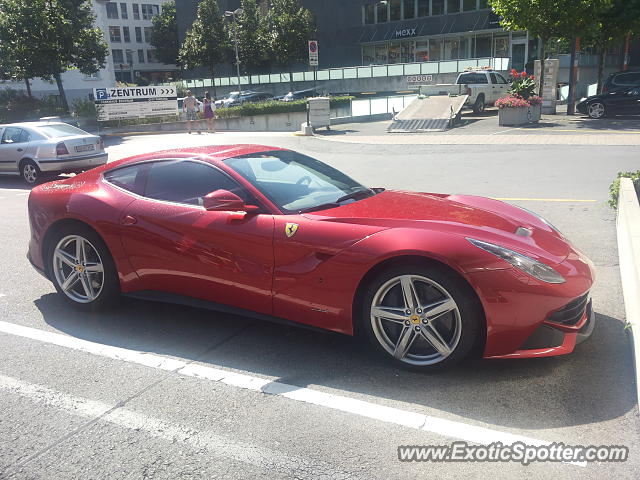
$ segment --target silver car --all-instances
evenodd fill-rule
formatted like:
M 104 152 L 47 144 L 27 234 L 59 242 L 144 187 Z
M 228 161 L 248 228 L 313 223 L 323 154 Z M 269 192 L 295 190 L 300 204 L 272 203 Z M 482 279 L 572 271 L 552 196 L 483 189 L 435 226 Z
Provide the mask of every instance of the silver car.
M 94 135 L 68 124 L 59 122 L 27 122 L 20 123 L 0 125 L 0 174 L 19 174 L 29 184 L 36 184 L 45 173 L 67 173 L 84 171 L 107 163 L 107 157 L 101 137 Z

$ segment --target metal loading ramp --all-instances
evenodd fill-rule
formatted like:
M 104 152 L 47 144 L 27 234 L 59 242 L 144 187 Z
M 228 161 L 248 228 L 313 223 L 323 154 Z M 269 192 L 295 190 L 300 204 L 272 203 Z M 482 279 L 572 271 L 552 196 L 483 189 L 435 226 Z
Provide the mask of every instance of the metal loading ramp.
M 435 96 L 415 99 L 404 109 L 400 113 L 396 115 L 393 121 L 387 130 L 390 133 L 407 133 L 437 131 L 444 131 L 449 128 L 454 120 L 459 114 L 469 95 L 447 96 Z

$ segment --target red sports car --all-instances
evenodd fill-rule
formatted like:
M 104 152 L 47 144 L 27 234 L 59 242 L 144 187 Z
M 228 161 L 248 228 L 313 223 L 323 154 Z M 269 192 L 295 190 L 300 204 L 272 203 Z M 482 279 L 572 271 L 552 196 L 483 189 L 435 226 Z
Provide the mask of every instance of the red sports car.
M 489 198 L 368 188 L 322 162 L 290 150 L 254 145 L 187 148 L 146 154 L 114 162 L 67 179 L 35 187 L 28 198 L 31 235 L 28 257 L 35 268 L 51 280 L 62 297 L 75 306 L 92 309 L 111 303 L 121 294 L 147 299 L 195 305 L 264 319 L 297 323 L 367 338 L 376 350 L 403 365 L 429 370 L 452 365 L 478 347 L 485 358 L 523 358 L 567 354 L 592 331 L 594 317 L 589 292 L 594 280 L 593 265 L 550 224 L 531 212 Z

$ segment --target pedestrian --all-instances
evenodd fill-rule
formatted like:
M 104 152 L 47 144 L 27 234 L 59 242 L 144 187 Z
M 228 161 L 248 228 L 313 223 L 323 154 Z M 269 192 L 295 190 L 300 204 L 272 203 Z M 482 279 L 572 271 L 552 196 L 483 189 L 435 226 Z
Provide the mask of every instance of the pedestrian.
M 186 112 L 186 115 L 188 127 L 188 133 L 191 134 L 192 130 L 192 122 L 197 121 L 197 111 L 199 111 L 199 103 L 197 99 L 193 96 L 191 90 L 186 90 L 187 97 L 184 98 L 183 103 L 183 111 Z M 199 123 L 196 125 L 198 129 L 197 131 L 200 135 Z
M 215 133 L 215 103 L 211 101 L 210 93 L 207 91 L 204 98 L 202 102 L 204 106 L 203 111 L 207 126 L 208 133 Z

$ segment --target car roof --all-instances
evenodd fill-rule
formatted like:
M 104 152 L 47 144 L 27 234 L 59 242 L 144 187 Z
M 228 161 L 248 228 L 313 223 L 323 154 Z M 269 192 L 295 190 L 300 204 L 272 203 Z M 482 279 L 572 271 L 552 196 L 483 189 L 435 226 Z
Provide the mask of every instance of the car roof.
M 32 122 L 22 122 L 6 124 L 0 124 L 0 128 L 9 127 L 28 127 L 35 128 L 44 126 L 57 125 L 69 125 L 69 124 L 62 122 L 35 121 Z
M 278 147 L 263 145 L 251 144 L 237 144 L 233 145 L 215 145 L 188 147 L 151 152 L 130 157 L 109 163 L 109 169 L 140 161 L 167 158 L 196 158 L 213 163 L 221 162 L 229 158 L 253 153 L 273 151 L 284 151 L 285 149 Z

